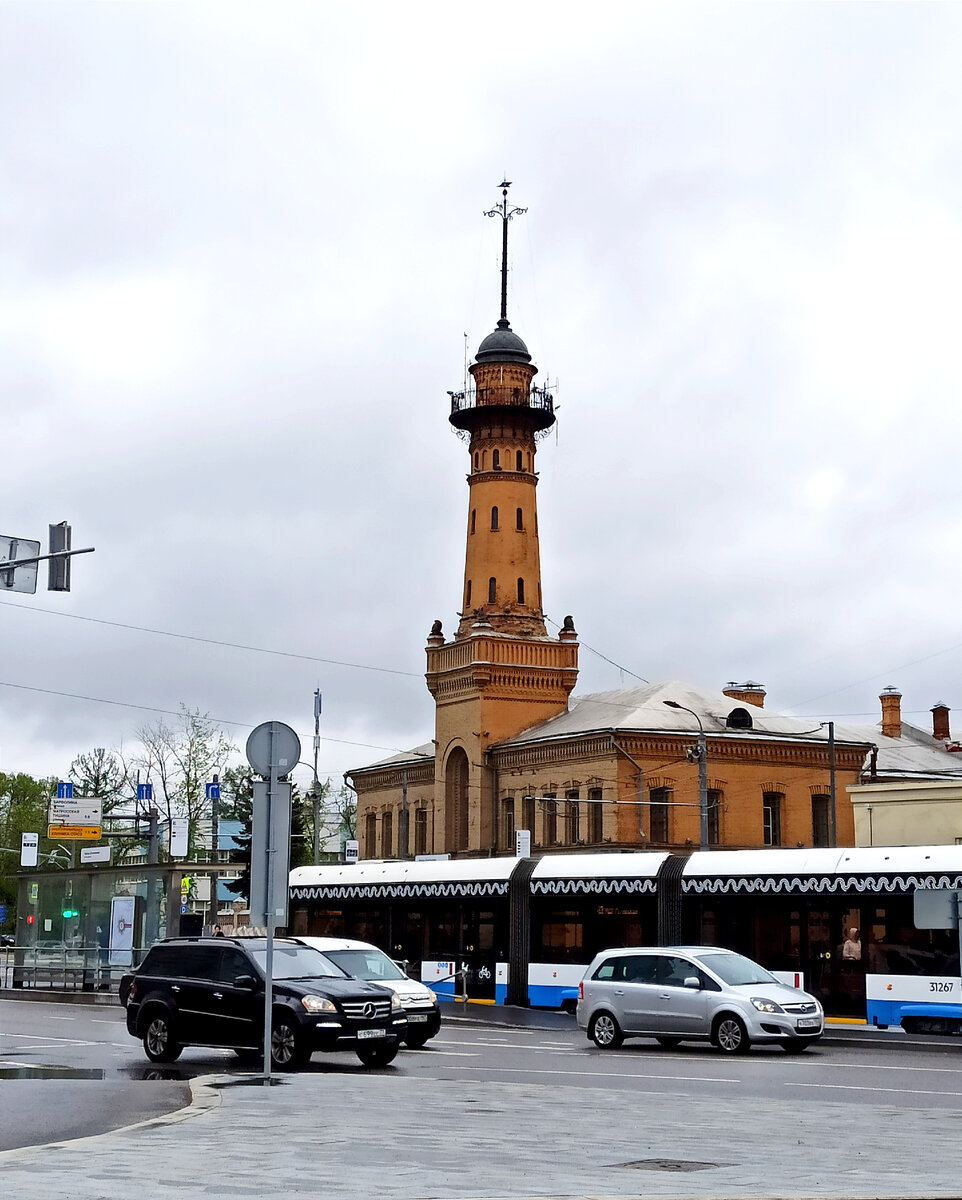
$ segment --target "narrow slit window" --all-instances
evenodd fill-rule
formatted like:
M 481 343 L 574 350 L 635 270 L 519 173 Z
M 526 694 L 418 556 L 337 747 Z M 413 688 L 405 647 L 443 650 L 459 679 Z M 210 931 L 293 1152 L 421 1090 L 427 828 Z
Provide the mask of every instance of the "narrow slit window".
M 523 578 L 518 578 L 517 583 L 517 601 L 520 605 L 525 603 L 524 594 L 524 582 Z
M 491 510 L 491 531 L 497 531 L 499 527 L 499 520 L 498 507 L 494 505 Z
M 474 452 L 474 469 L 476 472 L 479 468 L 479 456 L 478 452 Z
M 468 580 L 466 585 L 465 604 L 465 609 L 470 608 L 472 593 L 472 584 L 471 580 Z
M 519 531 L 523 531 L 524 527 L 523 514 L 523 510 L 520 506 L 516 511 L 516 529 Z
M 472 509 L 471 513 L 470 526 L 470 532 L 472 535 L 475 533 L 476 525 L 476 510 Z
M 523 452 L 519 449 L 516 453 L 516 471 L 523 471 Z
M 498 449 L 493 450 L 493 469 L 498 470 L 500 469 L 500 453 Z
M 496 578 L 492 577 L 489 579 L 488 596 L 488 603 L 492 604 L 496 602 Z

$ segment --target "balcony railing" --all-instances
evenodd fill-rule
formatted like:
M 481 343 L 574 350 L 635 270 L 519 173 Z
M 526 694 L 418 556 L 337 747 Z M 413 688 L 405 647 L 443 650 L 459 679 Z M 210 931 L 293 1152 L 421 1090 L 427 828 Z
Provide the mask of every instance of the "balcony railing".
M 552 393 L 545 388 L 533 387 L 527 392 L 520 388 L 506 386 L 482 388 L 479 396 L 477 388 L 471 388 L 466 391 L 448 393 L 451 398 L 451 416 L 476 408 L 493 406 L 535 409 L 554 417 L 554 401 Z

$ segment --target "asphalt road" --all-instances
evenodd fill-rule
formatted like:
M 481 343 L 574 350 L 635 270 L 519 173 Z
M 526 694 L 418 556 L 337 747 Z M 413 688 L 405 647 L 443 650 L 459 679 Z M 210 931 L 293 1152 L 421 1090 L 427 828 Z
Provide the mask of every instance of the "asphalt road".
M 550 1030 L 507 1028 L 448 1019 L 439 1036 L 420 1051 L 403 1050 L 386 1074 L 430 1081 L 517 1084 L 537 1087 L 596 1088 L 628 1093 L 661 1094 L 682 1113 L 685 1099 L 714 1098 L 721 1109 L 751 1101 L 828 1101 L 844 1105 L 895 1105 L 957 1113 L 962 1109 L 962 1041 L 882 1037 L 856 1033 L 832 1034 L 800 1056 L 788 1056 L 775 1047 L 756 1047 L 746 1057 L 725 1057 L 707 1045 L 693 1044 L 666 1051 L 650 1040 L 627 1041 L 619 1051 L 598 1051 L 571 1022 Z M 160 1067 L 148 1062 L 139 1043 L 127 1034 L 121 1008 L 0 1000 L 0 1150 L 86 1136 L 175 1110 L 189 1101 L 187 1080 L 209 1074 L 251 1075 L 229 1050 L 187 1049 L 176 1064 Z M 315 1056 L 305 1074 L 371 1074 L 351 1052 Z

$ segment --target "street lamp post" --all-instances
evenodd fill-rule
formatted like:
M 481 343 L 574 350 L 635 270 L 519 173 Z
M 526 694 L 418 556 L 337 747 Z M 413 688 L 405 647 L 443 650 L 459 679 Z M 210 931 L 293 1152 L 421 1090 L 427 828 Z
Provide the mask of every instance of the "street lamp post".
M 686 712 L 693 716 L 698 724 L 698 777 L 699 797 L 698 801 L 699 813 L 699 841 L 701 850 L 706 850 L 708 846 L 707 748 L 706 736 L 701 719 L 696 712 L 672 700 L 662 701 L 666 706 Z

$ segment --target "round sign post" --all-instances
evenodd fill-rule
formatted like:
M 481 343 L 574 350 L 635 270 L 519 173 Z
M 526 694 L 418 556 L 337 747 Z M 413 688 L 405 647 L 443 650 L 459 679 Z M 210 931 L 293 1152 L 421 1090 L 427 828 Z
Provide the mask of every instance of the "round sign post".
M 287 777 L 298 763 L 301 749 L 299 738 L 293 729 L 280 721 L 267 721 L 256 727 L 249 736 L 246 745 L 247 759 L 253 770 L 267 780 L 266 799 L 266 845 L 265 849 L 266 897 L 265 909 L 266 933 L 264 1023 L 264 1085 L 269 1086 L 271 1078 L 271 1041 L 272 1031 L 274 900 L 275 860 L 279 847 L 274 845 L 274 807 L 278 800 L 278 785 L 280 780 Z M 282 853 L 284 864 L 289 863 L 289 846 L 284 846 Z M 254 848 L 252 836 L 252 865 L 253 869 Z

